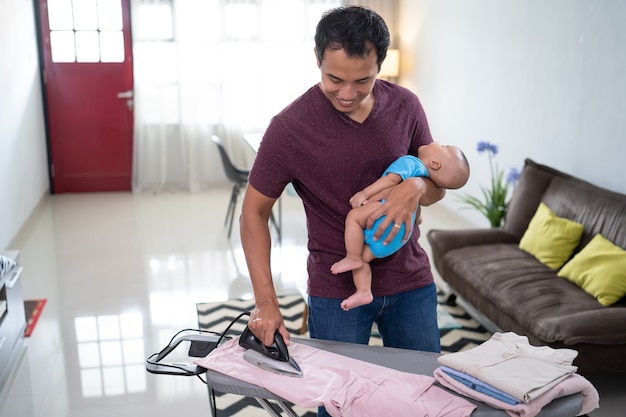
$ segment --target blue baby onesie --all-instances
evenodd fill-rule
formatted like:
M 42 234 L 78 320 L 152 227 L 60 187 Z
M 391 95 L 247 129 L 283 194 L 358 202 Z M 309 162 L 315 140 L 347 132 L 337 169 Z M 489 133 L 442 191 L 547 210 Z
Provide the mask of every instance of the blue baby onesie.
M 386 257 L 394 253 L 403 246 L 407 242 L 402 240 L 405 230 L 405 225 L 403 224 L 394 238 L 386 247 L 382 243 L 393 227 L 394 225 L 390 224 L 378 241 L 373 241 L 374 233 L 378 226 L 386 216 L 382 216 L 375 221 L 371 229 L 364 229 L 364 240 L 374 255 L 378 258 Z M 400 175 L 403 181 L 410 177 L 428 177 L 429 175 L 425 165 L 416 157 L 412 155 L 405 155 L 395 160 L 385 171 L 382 176 L 392 173 Z M 412 215 L 412 222 L 415 223 L 416 211 Z

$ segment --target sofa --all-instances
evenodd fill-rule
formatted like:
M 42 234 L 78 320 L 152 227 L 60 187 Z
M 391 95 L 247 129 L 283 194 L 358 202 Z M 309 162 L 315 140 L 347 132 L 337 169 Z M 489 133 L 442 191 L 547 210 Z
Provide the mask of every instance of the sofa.
M 626 195 L 607 190 L 552 168 L 527 159 L 513 192 L 502 228 L 451 230 L 432 229 L 426 235 L 431 247 L 431 260 L 444 282 L 450 287 L 451 299 L 459 302 L 492 331 L 508 331 L 527 336 L 532 345 L 574 349 L 579 353 L 574 362 L 582 375 L 626 371 L 626 251 Z M 572 234 L 562 230 L 576 229 L 575 236 L 562 236 Z M 549 213 L 546 219 L 539 213 Z M 562 258 L 556 262 L 551 257 Z

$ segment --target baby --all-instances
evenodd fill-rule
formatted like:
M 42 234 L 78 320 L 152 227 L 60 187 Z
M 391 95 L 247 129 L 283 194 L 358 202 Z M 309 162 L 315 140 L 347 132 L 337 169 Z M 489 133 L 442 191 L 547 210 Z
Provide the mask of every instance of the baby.
M 367 201 L 371 197 L 385 189 L 398 184 L 409 177 L 429 177 L 439 188 L 456 189 L 464 186 L 469 177 L 469 165 L 463 152 L 457 147 L 432 143 L 418 148 L 418 157 L 411 155 L 402 156 L 392 163 L 378 180 L 353 196 L 349 201 L 353 209 L 347 214 L 345 230 L 346 257 L 332 265 L 331 270 L 333 275 L 352 270 L 356 292 L 341 302 L 341 307 L 346 310 L 370 303 L 373 299 L 371 288 L 372 277 L 369 262 L 374 259 L 388 256 L 394 253 L 407 242 L 403 240 L 405 225 L 391 224 L 378 240 L 373 240 L 374 232 L 385 217 L 378 218 L 370 229 L 365 229 L 367 218 L 385 202 L 383 201 Z M 399 232 L 388 245 L 381 244 L 394 226 Z M 416 211 L 413 215 L 413 223 L 415 223 Z

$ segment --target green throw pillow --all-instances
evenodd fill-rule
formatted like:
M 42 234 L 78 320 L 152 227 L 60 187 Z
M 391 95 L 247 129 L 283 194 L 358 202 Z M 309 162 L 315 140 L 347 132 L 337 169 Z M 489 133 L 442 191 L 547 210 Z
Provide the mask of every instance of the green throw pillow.
M 596 298 L 604 306 L 610 306 L 626 295 L 626 251 L 598 233 L 594 238 L 559 271 L 557 275 L 574 283 Z
M 568 260 L 580 241 L 584 229 L 583 225 L 574 221 L 556 216 L 548 206 L 542 202 L 530 222 L 527 229 L 521 239 L 519 245 L 521 249 L 531 254 L 541 262 L 552 269 L 557 270 Z

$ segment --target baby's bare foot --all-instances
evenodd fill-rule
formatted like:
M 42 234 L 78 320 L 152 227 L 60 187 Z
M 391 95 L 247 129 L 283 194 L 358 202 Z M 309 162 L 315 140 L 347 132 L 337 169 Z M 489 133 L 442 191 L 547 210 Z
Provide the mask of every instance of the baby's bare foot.
M 331 266 L 331 272 L 334 274 L 338 274 L 344 272 L 349 271 L 360 268 L 364 264 L 361 260 L 344 258 Z
M 364 305 L 371 303 L 373 300 L 373 296 L 371 292 L 356 292 L 346 299 L 341 302 L 341 308 L 346 311 Z

